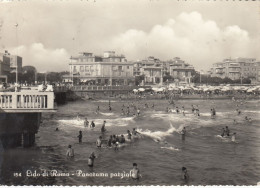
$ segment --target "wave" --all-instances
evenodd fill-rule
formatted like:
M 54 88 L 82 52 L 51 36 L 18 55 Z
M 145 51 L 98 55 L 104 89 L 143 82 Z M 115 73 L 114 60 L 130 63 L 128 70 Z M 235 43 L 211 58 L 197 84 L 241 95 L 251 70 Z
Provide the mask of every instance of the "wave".
M 134 117 L 126 117 L 122 118 L 108 119 L 106 121 L 106 127 L 115 126 L 115 127 L 119 126 L 125 126 L 129 125 L 129 122 L 134 122 Z M 82 119 L 67 119 L 63 120 L 55 120 L 58 122 L 59 126 L 75 127 L 84 128 L 84 120 Z M 89 124 L 93 120 L 96 126 L 97 127 L 101 126 L 103 123 L 105 119 L 89 119 Z
M 161 131 L 154 131 L 154 132 L 148 129 L 144 130 L 144 131 L 141 129 L 137 129 L 137 131 L 143 135 L 153 139 L 155 142 L 159 142 L 163 141 L 165 137 L 173 135 L 171 134 L 178 131 L 179 131 L 180 127 L 179 129 L 174 128 L 172 125 L 173 124 L 171 124 L 169 129 L 166 131 L 165 132 Z
M 105 102 L 109 103 L 109 101 L 109 100 L 98 100 L 94 102 L 102 102 L 107 103 Z M 110 101 L 111 102 L 117 102 L 119 101 L 111 100 Z
M 99 114 L 101 114 L 105 116 L 112 116 L 116 114 L 112 112 L 113 113 L 107 113 L 99 112 Z
M 179 149 L 177 148 L 175 148 L 171 146 L 169 147 L 162 147 L 160 148 L 165 149 L 173 151 L 179 151 Z

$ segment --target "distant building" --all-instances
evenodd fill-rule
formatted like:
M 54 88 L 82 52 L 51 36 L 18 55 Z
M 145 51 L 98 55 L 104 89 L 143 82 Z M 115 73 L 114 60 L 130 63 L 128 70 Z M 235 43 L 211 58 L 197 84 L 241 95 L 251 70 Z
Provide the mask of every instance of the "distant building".
M 16 55 L 12 55 L 7 51 L 4 52 L 6 53 L 0 53 L 1 57 L 3 55 L 9 57 L 10 59 L 10 71 L 11 73 L 15 73 L 16 71 L 16 65 L 17 67 L 18 73 L 22 73 L 22 57 Z
M 253 82 L 257 81 L 258 78 L 257 77 L 258 72 L 257 71 L 257 66 L 256 59 L 252 58 L 238 58 L 234 59 L 224 59 L 223 62 L 213 64 L 212 68 L 211 69 L 211 77 L 216 77 L 225 78 L 225 77 L 235 80 L 243 78 L 249 78 Z
M 74 79 L 78 79 L 78 82 L 90 82 L 94 84 L 103 85 L 128 85 L 134 82 L 133 69 L 133 63 L 127 61 L 124 55 L 115 55 L 115 51 L 107 51 L 101 56 L 97 56 L 92 53 L 85 52 L 81 52 L 78 56 L 72 56 L 69 64 L 70 70 L 70 74 L 63 77 L 65 82 L 72 82 L 72 78 Z
M 158 84 L 163 82 L 162 77 L 163 79 L 163 69 L 164 71 L 163 63 L 158 59 L 151 56 L 150 56 L 145 60 L 143 60 L 141 61 L 140 74 L 145 76 L 144 79 L 144 83 L 149 84 Z
M 256 62 L 256 82 L 260 83 L 260 62 Z
M 172 59 L 174 60 L 167 61 L 167 68 L 170 74 L 177 82 L 190 83 L 192 77 L 195 72 L 195 70 L 193 66 L 180 59 L 179 57 L 176 57 Z
M 7 79 L 10 72 L 10 57 L 8 56 L 4 53 L 0 53 L 0 82 L 5 82 L 9 81 Z

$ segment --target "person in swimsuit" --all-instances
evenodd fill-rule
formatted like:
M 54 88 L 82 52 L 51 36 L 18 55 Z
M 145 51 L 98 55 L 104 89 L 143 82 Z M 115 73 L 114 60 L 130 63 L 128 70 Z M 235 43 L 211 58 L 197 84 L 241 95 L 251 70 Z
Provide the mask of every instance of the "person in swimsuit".
M 98 148 L 101 148 L 102 142 L 102 136 L 101 136 L 97 139 L 96 144 Z
M 189 179 L 189 174 L 188 176 L 187 168 L 186 167 L 182 167 L 182 179 L 186 181 Z
M 133 180 L 138 180 L 141 176 L 140 171 L 137 167 L 137 164 L 135 163 L 133 163 L 133 168 L 130 172 L 131 175 Z
M 98 157 L 96 157 L 94 152 L 92 152 L 89 157 L 88 160 L 88 165 L 89 167 L 93 167 L 94 165 L 94 159 L 96 158 Z

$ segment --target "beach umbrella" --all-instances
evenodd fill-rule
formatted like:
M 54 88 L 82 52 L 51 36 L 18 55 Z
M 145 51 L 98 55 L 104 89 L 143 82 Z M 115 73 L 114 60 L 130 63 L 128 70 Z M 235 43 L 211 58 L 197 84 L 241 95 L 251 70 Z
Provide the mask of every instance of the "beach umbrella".
M 142 92 L 146 90 L 143 88 L 140 88 L 137 90 Z

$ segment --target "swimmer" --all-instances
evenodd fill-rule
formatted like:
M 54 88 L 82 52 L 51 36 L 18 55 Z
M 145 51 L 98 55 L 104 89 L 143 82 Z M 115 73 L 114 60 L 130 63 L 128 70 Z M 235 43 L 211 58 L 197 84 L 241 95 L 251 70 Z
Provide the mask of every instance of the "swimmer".
M 181 132 L 182 138 L 182 140 L 185 140 L 186 130 L 186 128 L 184 127 Z
M 183 180 L 188 181 L 189 180 L 189 176 L 187 170 L 187 168 L 186 167 L 182 167 L 182 178 Z
M 106 121 L 104 121 L 102 126 L 101 129 L 101 133 L 104 133 L 106 131 L 105 126 Z
M 216 112 L 215 108 L 212 109 L 213 114 L 214 118 L 216 116 Z
M 92 121 L 90 126 L 92 127 L 90 128 L 94 128 L 95 126 L 95 125 L 94 121 Z
M 84 126 L 87 127 L 88 127 L 89 123 L 86 117 L 84 121 Z
M 114 144 L 115 146 L 116 142 L 116 136 L 114 134 L 112 137 L 112 142 L 111 140 L 112 144 Z
M 125 143 L 125 139 L 124 135 L 121 135 L 120 140 L 119 138 L 119 143 Z
M 133 128 L 132 135 L 136 136 L 137 134 L 141 134 L 137 132 L 135 128 Z
M 99 137 L 96 142 L 97 147 L 100 148 L 101 148 L 102 142 L 102 136 L 99 136 Z
M 178 107 L 176 107 L 176 108 L 176 112 L 178 115 L 179 111 Z
M 58 127 L 57 129 L 56 127 L 55 131 L 59 131 Z
M 131 175 L 133 180 L 139 180 L 137 179 L 141 178 L 140 170 L 137 168 L 137 164 L 135 163 L 133 163 L 133 168 L 130 172 Z
M 233 133 L 231 139 L 232 142 L 235 142 L 236 138 L 236 133 Z
M 226 132 L 225 128 L 222 128 L 222 131 L 221 136 L 223 137 L 224 136 Z
M 193 114 L 195 110 L 194 105 L 190 105 L 192 106 L 192 112 Z
M 140 116 L 140 109 L 138 107 L 137 112 L 137 116 Z
M 79 142 L 80 143 L 82 143 L 82 131 L 79 131 L 79 136 L 78 134 Z
M 110 105 L 109 106 L 109 111 L 112 111 L 112 109 Z
M 248 118 L 246 115 L 245 119 L 246 121 L 251 122 L 251 118 Z
M 122 107 L 121 111 L 121 115 L 125 115 L 124 109 Z
M 69 158 L 73 158 L 74 156 L 74 150 L 70 144 L 68 147 L 67 153 L 66 151 L 66 156 Z
M 128 133 L 127 137 L 130 141 L 131 140 L 131 136 L 132 136 L 129 130 L 127 130 L 127 135 Z
M 233 124 L 237 124 L 237 122 L 234 118 L 233 123 Z
M 152 105 L 152 108 L 154 108 L 154 102 Z
M 183 127 L 182 132 L 181 130 L 181 134 L 187 135 L 186 134 L 186 127 Z
M 98 105 L 96 112 L 97 113 L 99 113 L 100 109 Z
M 226 131 L 226 135 L 229 136 L 230 136 L 230 131 L 228 127 L 229 126 L 226 126 L 226 130 L 224 131 Z
M 94 159 L 96 158 L 98 157 L 96 157 L 94 152 L 92 152 L 89 157 L 88 160 L 88 165 L 89 167 L 93 167 L 94 165 Z

